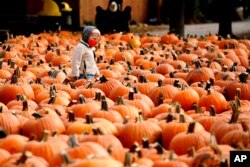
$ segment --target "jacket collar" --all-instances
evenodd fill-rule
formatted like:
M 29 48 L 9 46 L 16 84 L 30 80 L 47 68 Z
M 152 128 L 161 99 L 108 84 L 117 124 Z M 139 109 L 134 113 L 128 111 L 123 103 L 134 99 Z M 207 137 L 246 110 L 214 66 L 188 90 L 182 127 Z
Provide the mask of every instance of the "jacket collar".
M 86 46 L 90 48 L 89 44 L 82 40 L 79 42 Z

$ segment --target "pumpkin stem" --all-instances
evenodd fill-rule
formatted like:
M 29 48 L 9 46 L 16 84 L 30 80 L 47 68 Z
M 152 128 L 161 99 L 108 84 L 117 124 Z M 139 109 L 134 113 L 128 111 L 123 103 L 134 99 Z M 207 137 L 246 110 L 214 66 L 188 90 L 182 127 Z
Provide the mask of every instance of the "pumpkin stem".
M 25 99 L 22 103 L 22 111 L 27 111 L 28 109 L 28 101 L 26 100 Z
M 142 151 L 143 150 L 140 149 L 136 150 L 137 156 L 138 158 L 142 158 L 143 156 Z
M 221 158 L 222 154 L 222 153 L 219 147 L 218 146 L 216 139 L 217 138 L 213 135 L 211 135 L 211 142 L 210 147 L 211 147 L 217 156 L 218 154 Z
M 207 82 L 205 88 L 205 90 L 209 91 L 211 94 L 210 89 L 212 85 L 210 82 Z
M 63 82 L 61 83 L 66 85 L 70 83 L 70 79 L 66 78 L 65 78 Z
M 164 149 L 160 143 L 157 142 L 153 144 L 153 147 L 157 150 L 157 154 L 164 154 Z
M 26 63 L 22 68 L 22 71 L 26 71 L 28 67 Z
M 17 94 L 16 97 L 17 97 L 17 101 L 24 101 L 25 99 L 23 95 L 21 94 Z
M 109 110 L 107 100 L 101 100 L 101 110 L 104 111 L 108 111 Z
M 191 124 L 190 122 L 188 128 L 187 133 L 194 133 L 196 123 L 195 122 L 191 122 Z
M 104 133 L 99 129 L 101 128 L 95 127 L 92 129 L 94 135 L 104 135 Z
M 214 105 L 211 105 L 210 108 L 209 112 L 210 116 L 216 116 L 216 113 Z
M 136 117 L 136 122 L 140 122 L 144 120 L 145 120 L 143 115 L 141 110 L 140 112 L 139 110 L 139 116 Z
M 79 146 L 79 145 L 76 135 L 71 135 L 69 138 L 69 146 L 72 148 Z
M 169 150 L 169 158 L 167 158 L 171 161 L 175 160 L 174 159 L 174 151 L 173 150 Z
M 48 104 L 54 104 L 56 99 L 56 98 L 55 94 L 54 96 L 51 96 L 49 101 Z
M 128 100 L 134 100 L 134 91 L 129 91 L 128 98 Z
M 2 69 L 3 62 L 4 61 L 0 60 L 0 69 Z M 1 56 L 4 51 L 0 52 L 0 58 Z
M 63 160 L 63 164 L 65 164 L 68 165 L 66 164 L 71 164 L 73 162 L 70 158 L 68 154 L 67 154 L 65 150 L 62 150 L 62 152 L 60 154 Z M 65 165 L 61 165 L 63 166 Z
M 132 146 L 130 147 L 129 152 L 133 153 L 137 151 L 135 150 L 137 150 L 141 147 L 140 146 L 138 142 L 134 142 Z
M 43 117 L 42 115 L 36 112 L 31 115 L 34 117 L 36 118 L 34 119 L 39 119 Z
M 163 94 L 161 92 L 158 97 L 158 101 L 157 102 L 158 106 L 164 103 L 164 101 Z
M 174 119 L 174 117 L 172 113 L 169 113 L 166 117 L 165 119 L 167 123 L 172 122 Z
M 177 54 L 172 50 L 170 51 L 173 58 L 173 60 L 178 60 Z
M 239 78 L 241 83 L 247 83 L 248 73 L 246 72 L 241 72 L 243 73 L 239 74 Z
M 123 124 L 127 124 L 129 120 L 129 116 L 127 115 L 124 117 Z
M 222 79 L 224 81 L 228 79 L 229 75 L 227 74 L 223 76 Z
M 228 70 L 228 66 L 227 65 L 223 65 L 222 70 L 222 72 L 227 72 Z
M 174 71 L 172 72 L 170 72 L 169 75 L 170 78 L 174 78 L 174 74 L 178 72 Z
M 113 146 L 111 145 L 109 145 L 107 149 L 107 152 L 111 155 L 113 152 Z
M 117 105 L 125 105 L 123 98 L 120 96 L 118 96 L 117 99 Z
M 197 60 L 195 61 L 194 62 L 196 70 L 197 69 L 201 68 L 202 67 L 200 63 L 201 62 Z
M 124 167 L 131 167 L 132 162 L 131 157 L 131 153 L 127 152 L 125 155 Z
M 185 123 L 186 121 L 184 114 L 180 114 L 179 117 L 179 122 L 181 123 Z
M 159 87 L 163 86 L 163 82 L 160 78 L 158 81 L 158 87 Z
M 18 76 L 16 75 L 12 75 L 11 80 L 11 84 L 17 84 L 18 82 Z
M 156 72 L 155 68 L 151 68 L 150 71 L 151 73 L 155 74 Z
M 103 74 L 100 78 L 100 82 L 103 83 L 107 82 L 108 80 Z
M 91 124 L 94 123 L 93 118 L 91 114 L 86 114 L 86 122 L 87 124 Z
M 177 79 L 175 79 L 173 83 L 173 86 L 179 88 L 180 88 L 180 81 Z
M 220 167 L 228 167 L 228 160 L 225 158 L 223 158 L 220 163 Z
M 147 83 L 147 79 L 146 79 L 145 75 L 140 75 L 139 78 L 139 82 L 142 83 Z
M 13 75 L 17 75 L 17 77 L 20 77 L 21 72 L 19 67 L 18 67 L 14 70 Z
M 195 113 L 202 113 L 202 112 L 200 108 L 197 103 L 194 103 L 194 105 L 193 103 L 191 107 L 193 107 L 191 108 L 195 110 Z
M 194 157 L 195 153 L 195 150 L 194 146 L 191 146 L 188 150 L 188 157 Z
M 59 117 L 63 115 L 61 113 L 56 107 L 55 111 L 56 113 Z
M 76 85 L 72 82 L 69 82 L 70 88 L 72 89 L 76 89 Z
M 42 82 L 41 78 L 37 78 L 35 82 L 35 83 L 40 84 L 42 84 L 41 80 Z
M 19 165 L 18 166 L 21 164 L 25 164 L 25 163 L 27 159 L 32 157 L 32 152 L 26 151 L 24 152 L 23 152 L 19 159 L 16 161 L 15 165 Z
M 79 96 L 79 100 L 80 104 L 82 104 L 86 103 L 86 98 L 85 100 L 84 95 L 80 94 Z
M 238 119 L 240 113 L 238 109 L 240 107 L 233 101 L 231 101 L 230 104 L 233 111 L 231 118 L 229 123 L 231 124 L 232 123 L 237 123 Z
M 8 134 L 7 133 L 3 128 L 0 128 L 0 139 L 3 138 L 7 137 Z
M 150 146 L 149 141 L 147 137 L 143 137 L 142 140 L 142 144 L 143 148 L 149 148 Z
M 180 103 L 176 103 L 175 106 L 175 113 L 181 113 L 181 107 Z
M 236 70 L 236 68 L 238 64 L 237 62 L 234 62 L 232 66 L 231 66 L 229 70 L 232 72 L 235 72 Z
M 95 99 L 93 100 L 100 101 L 101 101 L 101 92 L 100 91 L 96 91 L 95 94 Z
M 40 140 L 40 142 L 46 142 L 48 140 L 50 133 L 50 131 L 48 130 L 44 130 L 42 136 Z
M 75 122 L 76 121 L 74 113 L 71 109 L 69 112 L 68 110 L 68 122 Z

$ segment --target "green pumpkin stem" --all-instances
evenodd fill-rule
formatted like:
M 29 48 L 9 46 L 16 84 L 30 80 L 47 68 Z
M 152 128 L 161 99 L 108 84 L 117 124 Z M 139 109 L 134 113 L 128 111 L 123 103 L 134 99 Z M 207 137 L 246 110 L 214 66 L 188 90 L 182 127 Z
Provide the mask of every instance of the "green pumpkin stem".
M 48 141 L 48 139 L 50 135 L 50 131 L 48 130 L 44 130 L 42 136 L 40 140 L 40 142 L 44 142 Z
M 64 150 L 60 152 L 60 156 L 61 156 L 63 160 L 63 164 L 66 164 L 67 165 L 73 163 L 74 161 L 70 159 L 69 155 L 67 154 L 65 150 Z M 63 166 L 65 165 L 61 165 Z
M 69 146 L 72 148 L 79 146 L 79 145 L 76 135 L 71 135 L 69 138 Z

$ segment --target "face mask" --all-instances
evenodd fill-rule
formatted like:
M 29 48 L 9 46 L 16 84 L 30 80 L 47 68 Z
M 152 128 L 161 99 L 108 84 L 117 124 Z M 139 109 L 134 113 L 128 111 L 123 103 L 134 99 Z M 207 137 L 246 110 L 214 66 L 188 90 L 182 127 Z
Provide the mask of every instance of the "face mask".
M 90 47 L 94 47 L 98 42 L 98 41 L 93 39 L 89 39 L 88 42 L 88 43 Z

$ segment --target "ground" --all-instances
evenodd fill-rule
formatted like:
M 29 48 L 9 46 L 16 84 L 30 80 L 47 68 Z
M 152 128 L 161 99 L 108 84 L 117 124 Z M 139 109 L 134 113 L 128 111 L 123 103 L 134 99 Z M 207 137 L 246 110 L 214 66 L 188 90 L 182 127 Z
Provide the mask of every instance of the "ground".
M 203 24 L 191 24 L 185 25 L 185 36 L 189 34 L 190 35 L 195 35 L 200 36 L 205 35 L 210 33 L 213 34 L 217 34 L 219 26 L 218 23 L 207 23 Z M 134 25 L 130 26 L 131 33 L 132 32 L 146 32 L 148 33 L 159 34 L 159 35 L 170 32 L 169 31 L 169 25 L 161 24 L 163 25 L 153 25 L 139 24 L 136 26 Z M 245 36 L 250 39 L 250 18 L 247 19 L 239 21 L 236 21 L 232 23 L 232 29 L 234 34 L 239 37 Z

